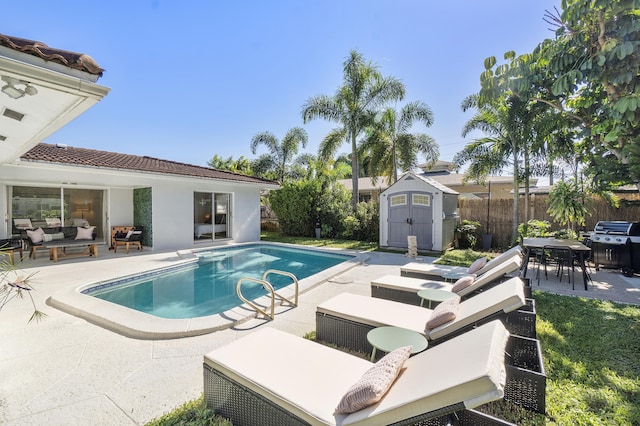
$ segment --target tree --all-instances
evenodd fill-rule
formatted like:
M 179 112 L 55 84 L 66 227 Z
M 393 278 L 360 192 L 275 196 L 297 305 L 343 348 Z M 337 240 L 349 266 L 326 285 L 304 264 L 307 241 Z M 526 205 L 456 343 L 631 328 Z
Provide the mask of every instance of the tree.
M 352 198 L 352 205 L 354 210 L 358 202 L 358 178 L 359 174 L 358 155 L 358 138 L 367 126 L 371 124 L 379 109 L 388 102 L 403 99 L 405 92 L 404 84 L 393 77 L 385 77 L 378 71 L 377 67 L 365 61 L 362 55 L 353 49 L 344 63 L 343 74 L 343 84 L 339 87 L 334 96 L 319 95 L 307 99 L 302 108 L 302 115 L 304 123 L 314 119 L 319 118 L 338 123 L 340 127 L 333 129 L 322 141 L 319 148 L 319 157 L 323 160 L 333 158 L 339 146 L 344 142 L 350 143 L 351 149 L 353 191 Z
M 584 226 L 586 217 L 588 210 L 585 204 L 585 197 L 576 182 L 570 181 L 558 181 L 551 189 L 549 193 L 548 206 L 547 212 L 552 216 L 554 220 L 564 226 L 567 225 L 570 230 L 576 231 L 575 225 Z
M 218 170 L 224 170 L 250 175 L 251 173 L 251 163 L 248 159 L 243 156 L 239 156 L 238 160 L 233 160 L 233 157 L 231 156 L 226 159 L 221 157 L 216 154 L 212 159 L 207 162 L 207 165 Z
M 395 108 L 389 107 L 379 114 L 375 121 L 370 127 L 361 148 L 370 152 L 371 156 L 371 168 L 373 172 L 372 176 L 388 176 L 391 184 L 397 181 L 399 168 L 404 172 L 408 171 L 417 166 L 417 156 L 419 152 L 425 155 L 427 164 L 433 164 L 438 159 L 439 153 L 438 147 L 433 138 L 425 134 L 419 133 L 409 133 L 414 122 L 421 122 L 427 127 L 433 124 L 433 115 L 429 107 L 424 102 L 412 102 L 404 106 L 398 114 Z
M 532 53 L 516 57 L 510 53 L 504 56 L 508 63 L 497 66 L 495 57 L 487 58 L 482 76 L 480 96 L 484 99 L 496 99 L 508 91 L 524 100 L 531 100 L 549 105 L 573 121 L 581 130 L 581 137 L 588 142 L 589 165 L 587 171 L 602 188 L 607 188 L 632 182 L 640 189 L 640 118 L 640 56 L 638 52 L 640 45 L 640 0 L 564 0 L 562 13 L 547 13 L 545 21 L 556 27 L 555 39 L 546 39 L 537 46 Z
M 281 144 L 273 134 L 267 131 L 256 134 L 251 141 L 251 150 L 254 155 L 259 145 L 264 144 L 267 148 L 270 154 L 263 154 L 254 164 L 257 166 L 256 173 L 260 173 L 264 176 L 269 172 L 273 172 L 278 180 L 283 183 L 287 174 L 289 164 L 297 153 L 299 146 L 306 147 L 308 139 L 306 131 L 299 127 L 294 127 L 287 132 Z
M 531 125 L 530 116 L 527 112 L 526 105 L 516 97 L 504 97 L 489 103 L 479 103 L 479 98 L 473 95 L 464 100 L 461 108 L 465 111 L 471 108 L 477 108 L 477 112 L 465 125 L 462 131 L 463 138 L 476 129 L 484 132 L 487 136 L 474 139 L 455 155 L 453 160 L 455 167 L 459 170 L 465 163 L 470 163 L 465 175 L 465 181 L 472 180 L 482 184 L 486 181 L 488 175 L 501 173 L 507 166 L 511 165 L 514 179 L 514 204 L 512 237 L 514 241 L 518 238 L 517 230 L 519 215 L 519 190 L 522 174 L 521 165 L 523 153 L 528 151 L 527 142 Z

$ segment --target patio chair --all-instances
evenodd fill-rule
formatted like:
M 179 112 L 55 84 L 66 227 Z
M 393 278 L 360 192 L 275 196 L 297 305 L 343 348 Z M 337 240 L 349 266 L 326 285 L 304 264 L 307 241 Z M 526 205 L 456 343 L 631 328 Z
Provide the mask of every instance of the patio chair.
M 547 266 L 555 266 L 555 275 L 559 277 L 561 283 L 566 268 L 567 274 L 567 278 L 572 285 L 572 289 L 575 290 L 575 263 L 576 259 L 574 254 L 570 247 L 546 246 L 542 250 L 541 259 L 538 265 L 537 278 L 537 284 L 540 285 L 540 268 L 544 268 L 545 279 L 548 279 L 548 273 Z M 571 271 L 571 277 L 569 274 Z
M 455 284 L 445 282 L 437 280 L 432 280 L 393 275 L 386 275 L 371 281 L 371 296 L 400 302 L 415 305 L 421 305 L 422 299 L 416 294 L 419 290 L 430 288 L 453 291 Z M 500 264 L 475 277 L 470 285 L 455 292 L 462 297 L 468 297 L 480 291 L 497 284 L 506 279 L 506 275 L 519 270 L 522 263 L 522 257 L 515 255 L 506 260 Z M 525 296 L 530 297 L 529 293 Z
M 142 250 L 143 227 L 135 227 L 126 233 L 116 233 L 114 240 L 114 253 L 117 253 L 118 246 L 126 246 L 126 252 L 128 255 L 130 245 L 137 246 L 138 250 Z
M 442 265 L 431 263 L 411 262 L 399 268 L 402 276 L 426 279 L 441 280 L 445 280 L 445 275 L 452 274 L 467 274 L 469 268 L 461 266 Z M 515 257 L 523 257 L 523 249 L 517 245 L 487 262 L 481 269 L 476 272 L 477 275 L 481 275 L 493 268 L 497 267 Z
M 19 259 L 21 260 L 23 256 L 23 243 L 21 238 L 12 238 L 8 239 L 0 239 L 0 255 L 4 254 L 8 255 L 10 264 L 15 264 L 15 252 L 18 251 L 19 255 Z
M 445 424 L 454 417 L 467 420 L 475 416 L 487 422 L 491 418 L 472 409 L 488 402 L 501 399 L 506 392 L 508 356 L 504 355 L 510 336 L 500 321 L 494 321 L 440 345 L 397 364 L 400 370 L 396 378 L 388 381 L 390 387 L 377 402 L 348 414 L 336 414 L 335 410 L 345 393 L 366 374 L 372 376 L 380 365 L 335 349 L 271 328 L 263 328 L 205 355 L 203 364 L 204 374 L 204 398 L 208 407 L 235 424 L 259 425 L 348 425 L 414 424 L 425 420 L 437 419 L 436 424 Z M 256 359 L 256 348 L 270 348 L 260 352 Z

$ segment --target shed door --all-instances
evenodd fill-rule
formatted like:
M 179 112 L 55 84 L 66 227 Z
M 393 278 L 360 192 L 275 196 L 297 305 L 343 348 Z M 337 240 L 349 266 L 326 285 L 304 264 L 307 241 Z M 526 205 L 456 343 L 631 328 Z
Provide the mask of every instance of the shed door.
M 408 247 L 407 237 L 414 234 L 417 238 L 418 249 L 429 250 L 433 248 L 433 240 L 432 236 L 433 220 L 432 204 L 433 194 L 425 192 L 413 192 L 409 191 L 395 194 L 389 197 L 388 232 L 388 245 L 394 247 Z

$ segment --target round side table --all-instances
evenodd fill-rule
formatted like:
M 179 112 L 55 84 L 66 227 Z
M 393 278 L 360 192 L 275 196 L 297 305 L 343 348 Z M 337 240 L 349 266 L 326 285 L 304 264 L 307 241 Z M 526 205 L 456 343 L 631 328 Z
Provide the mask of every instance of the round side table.
M 415 331 L 393 326 L 376 327 L 367 333 L 367 338 L 369 342 L 373 347 L 370 361 L 374 361 L 377 349 L 381 350 L 385 352 L 390 352 L 400 347 L 407 346 L 412 346 L 411 354 L 420 353 L 427 348 L 428 342 L 425 336 L 420 333 Z
M 424 306 L 424 301 L 427 300 L 428 302 L 428 308 L 432 310 L 432 302 L 441 302 L 448 299 L 458 297 L 456 293 L 449 291 L 438 289 L 424 289 L 417 292 L 417 295 L 421 298 L 421 302 L 420 306 Z

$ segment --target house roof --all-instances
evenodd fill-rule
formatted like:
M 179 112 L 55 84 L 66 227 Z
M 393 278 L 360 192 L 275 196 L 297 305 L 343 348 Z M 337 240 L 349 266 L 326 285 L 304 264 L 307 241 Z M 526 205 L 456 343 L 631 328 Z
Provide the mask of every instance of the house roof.
M 20 157 L 22 161 L 42 162 L 56 164 L 142 172 L 157 173 L 211 179 L 257 184 L 278 185 L 277 182 L 222 170 L 159 159 L 151 157 L 117 153 L 83 148 L 77 148 L 64 145 L 57 145 L 40 143 Z
M 104 70 L 88 55 L 49 47 L 44 43 L 37 41 L 31 40 L 0 34 L 0 45 L 16 51 L 38 57 L 46 61 L 58 63 L 72 69 L 83 71 L 93 75 L 102 76 Z

